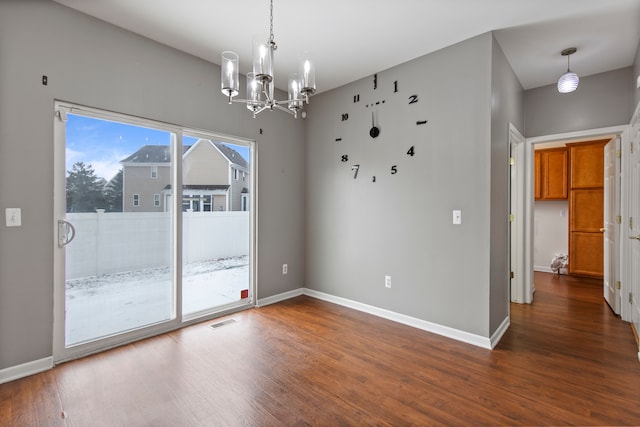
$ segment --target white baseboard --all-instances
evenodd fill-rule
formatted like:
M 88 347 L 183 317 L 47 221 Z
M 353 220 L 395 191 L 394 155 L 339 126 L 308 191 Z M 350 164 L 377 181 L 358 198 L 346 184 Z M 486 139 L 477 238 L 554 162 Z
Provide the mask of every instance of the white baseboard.
M 0 370 L 0 384 L 6 383 L 15 380 L 22 378 L 48 370 L 53 368 L 53 357 L 48 357 L 14 366 Z
M 306 288 L 303 288 L 276 295 L 263 299 L 258 302 L 258 306 L 262 306 L 281 301 L 300 295 L 305 295 L 360 311 L 393 321 L 443 336 L 484 348 L 491 349 L 495 346 L 508 327 L 509 325 L 509 318 L 505 319 L 505 321 L 491 339 L 427 321 L 366 304 Z
M 261 307 L 272 304 L 292 298 L 299 296 L 304 294 L 304 288 L 299 288 L 294 290 L 275 295 L 261 299 L 256 300 L 256 307 Z
M 491 337 L 490 341 L 491 345 L 491 349 L 495 348 L 495 347 L 499 342 L 504 334 L 508 329 L 510 325 L 510 317 L 506 317 L 505 319 Z
M 557 274 L 559 274 L 557 272 L 553 271 L 550 267 L 538 266 L 534 266 L 533 270 L 535 271 L 542 272 Z M 560 268 L 560 274 L 562 275 L 566 275 L 569 273 L 568 272 L 567 268 Z

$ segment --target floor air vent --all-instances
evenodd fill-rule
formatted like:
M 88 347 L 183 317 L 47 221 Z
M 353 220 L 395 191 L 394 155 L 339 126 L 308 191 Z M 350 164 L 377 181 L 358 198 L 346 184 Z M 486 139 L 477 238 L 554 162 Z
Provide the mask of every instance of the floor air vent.
M 211 328 L 215 329 L 234 323 L 238 322 L 237 321 L 236 319 L 230 319 L 222 321 L 213 324 L 212 323 Z

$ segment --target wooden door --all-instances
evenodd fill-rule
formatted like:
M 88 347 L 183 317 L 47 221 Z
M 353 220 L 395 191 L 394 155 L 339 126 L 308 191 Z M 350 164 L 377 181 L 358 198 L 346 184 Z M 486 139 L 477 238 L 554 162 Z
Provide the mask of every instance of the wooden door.
M 604 265 L 604 249 L 603 238 L 604 216 L 604 146 L 609 140 L 603 140 L 586 143 L 568 144 L 570 150 L 569 233 L 569 273 L 602 278 Z
M 567 169 L 568 165 L 568 153 L 565 147 L 560 148 L 544 150 L 542 154 L 544 158 L 542 162 L 544 182 L 542 184 L 543 190 L 543 198 L 549 200 L 562 200 L 567 198 L 568 188 L 567 177 L 568 173 Z

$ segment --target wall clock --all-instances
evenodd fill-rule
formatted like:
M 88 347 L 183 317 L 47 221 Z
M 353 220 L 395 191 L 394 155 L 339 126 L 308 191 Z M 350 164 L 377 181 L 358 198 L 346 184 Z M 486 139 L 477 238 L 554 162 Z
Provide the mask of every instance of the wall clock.
M 339 161 L 351 170 L 352 179 L 366 179 L 374 183 L 385 177 L 399 175 L 410 163 L 404 162 L 402 167 L 403 159 L 410 159 L 420 154 L 424 131 L 420 130 L 427 126 L 428 120 L 425 116 L 425 102 L 419 94 L 409 89 L 404 90 L 400 80 L 389 80 L 379 79 L 377 73 L 369 83 L 367 90 L 353 95 L 348 109 L 337 117 L 341 134 L 334 139 L 339 148 Z

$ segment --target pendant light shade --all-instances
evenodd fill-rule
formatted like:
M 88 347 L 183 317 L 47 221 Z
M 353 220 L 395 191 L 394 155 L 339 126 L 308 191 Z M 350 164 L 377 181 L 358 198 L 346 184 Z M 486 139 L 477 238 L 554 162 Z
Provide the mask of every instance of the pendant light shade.
M 579 78 L 575 72 L 568 71 L 559 78 L 557 85 L 559 93 L 569 93 L 574 91 L 577 89 L 579 82 Z
M 567 48 L 561 52 L 561 55 L 567 56 L 568 67 L 567 68 L 567 72 L 562 75 L 559 79 L 557 83 L 557 88 L 560 93 L 569 93 L 575 91 L 577 88 L 579 83 L 579 79 L 578 75 L 570 70 L 569 56 L 578 50 L 575 48 Z

